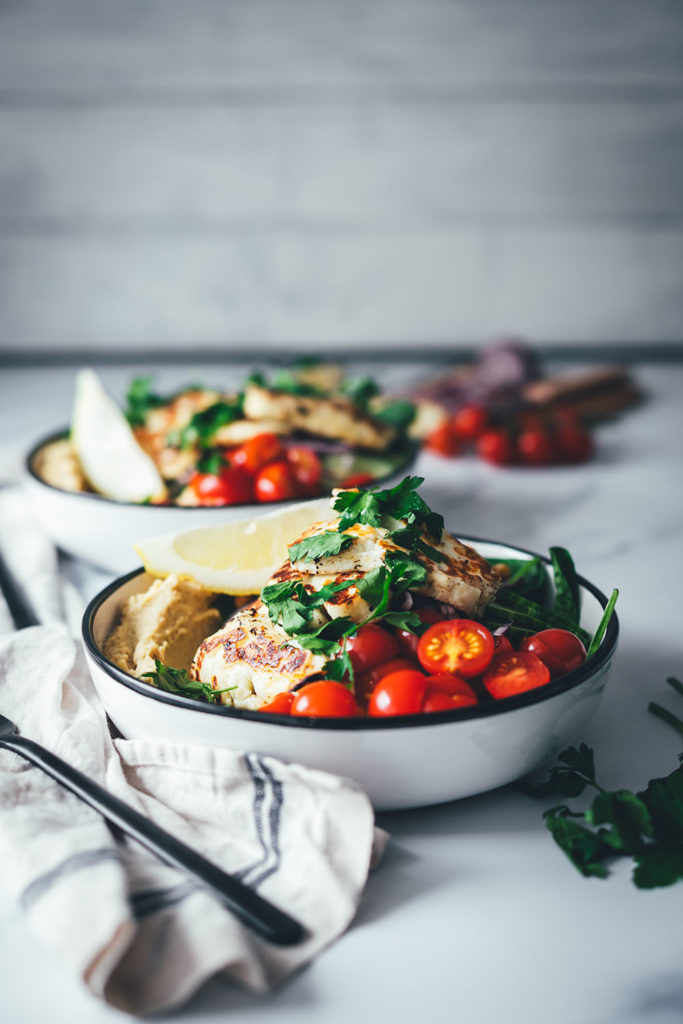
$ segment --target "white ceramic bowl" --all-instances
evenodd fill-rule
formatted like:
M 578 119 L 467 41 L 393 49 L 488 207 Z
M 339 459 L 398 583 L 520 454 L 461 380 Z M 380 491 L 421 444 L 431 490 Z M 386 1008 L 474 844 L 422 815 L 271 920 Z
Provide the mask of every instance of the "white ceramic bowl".
M 93 599 L 83 617 L 83 635 L 90 672 L 99 695 L 114 724 L 126 738 L 155 737 L 267 754 L 352 778 L 365 789 L 377 810 L 409 808 L 462 798 L 512 782 L 552 759 L 567 745 L 580 739 L 585 725 L 596 710 L 610 670 L 618 635 L 618 622 L 614 615 L 598 652 L 582 666 L 543 687 L 485 705 L 444 712 L 386 718 L 332 719 L 278 716 L 208 704 L 166 693 L 121 671 L 104 657 L 101 646 L 116 622 L 122 600 L 148 587 L 149 577 L 140 569 L 114 582 Z M 582 624 L 590 633 L 597 627 L 607 598 L 589 582 L 579 577 L 582 599 Z M 489 560 L 532 557 L 533 553 L 494 542 L 463 538 Z
M 60 549 L 112 573 L 126 573 L 138 565 L 141 559 L 132 546 L 143 539 L 193 528 L 257 517 L 295 503 L 294 501 L 211 507 L 191 507 L 148 505 L 118 501 L 95 494 L 62 490 L 42 480 L 33 467 L 35 458 L 42 446 L 67 436 L 67 430 L 62 430 L 42 439 L 34 445 L 25 459 L 24 480 L 33 513 L 42 529 Z M 394 482 L 403 477 L 415 460 L 417 449 L 412 449 L 401 464 L 388 477 L 378 478 L 376 484 Z

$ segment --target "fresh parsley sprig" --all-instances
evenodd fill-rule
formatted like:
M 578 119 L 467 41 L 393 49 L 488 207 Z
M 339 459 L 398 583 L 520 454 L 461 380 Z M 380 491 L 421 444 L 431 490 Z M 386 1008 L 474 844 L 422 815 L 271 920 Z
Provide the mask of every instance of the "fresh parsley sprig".
M 125 414 L 132 427 L 144 426 L 148 412 L 165 404 L 168 400 L 152 391 L 152 380 L 151 375 L 134 379 L 130 385 L 126 397 L 126 405 Z
M 214 689 L 210 685 L 200 681 L 191 679 L 186 669 L 172 668 L 155 659 L 155 671 L 143 673 L 140 677 L 148 680 L 158 688 L 165 691 L 205 701 L 209 703 L 219 703 L 220 695 L 237 687 L 229 687 L 221 689 Z
M 294 563 L 305 561 L 316 561 L 322 558 L 336 555 L 350 546 L 354 537 L 332 530 L 327 530 L 289 546 L 288 550 L 290 561 Z
M 635 793 L 625 789 L 608 791 L 597 782 L 593 751 L 585 744 L 563 751 L 545 781 L 537 784 L 521 783 L 517 787 L 532 796 L 558 795 L 568 798 L 580 797 L 589 788 L 596 792 L 585 810 L 576 810 L 563 803 L 544 811 L 545 824 L 557 844 L 581 874 L 587 877 L 607 878 L 609 863 L 619 857 L 631 857 L 634 864 L 632 879 L 637 888 L 646 889 L 668 886 L 683 879 L 683 754 L 679 755 L 679 766 L 666 777 L 651 780 L 644 790 Z M 683 720 L 661 705 L 651 702 L 648 709 L 683 734 Z M 666 681 L 682 696 L 683 684 L 672 676 Z
M 214 436 L 221 427 L 229 424 L 243 417 L 243 409 L 241 395 L 233 400 L 221 400 L 194 414 L 188 423 L 179 431 L 168 438 L 169 443 L 173 443 L 183 449 L 195 447 L 202 449 L 211 447 Z

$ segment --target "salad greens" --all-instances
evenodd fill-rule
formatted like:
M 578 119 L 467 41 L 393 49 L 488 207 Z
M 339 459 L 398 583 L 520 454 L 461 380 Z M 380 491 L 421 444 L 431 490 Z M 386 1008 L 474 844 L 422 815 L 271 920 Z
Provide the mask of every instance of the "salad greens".
M 147 679 L 158 688 L 165 691 L 197 699 L 201 699 L 211 703 L 219 703 L 219 698 L 222 693 L 228 692 L 236 687 L 230 687 L 218 690 L 213 688 L 208 684 L 190 678 L 187 670 L 172 668 L 155 659 L 155 671 L 143 673 L 140 677 Z
M 608 863 L 619 857 L 630 857 L 634 864 L 632 879 L 637 888 L 646 889 L 667 886 L 683 879 L 683 754 L 679 755 L 679 766 L 666 777 L 651 780 L 644 790 L 635 793 L 625 789 L 608 791 L 597 782 L 593 751 L 585 744 L 562 751 L 545 781 L 537 784 L 519 783 L 518 788 L 532 796 L 554 795 L 569 798 L 579 797 L 588 789 L 596 793 L 585 810 L 574 810 L 563 802 L 544 811 L 545 822 L 555 841 L 582 875 L 588 877 L 608 877 Z M 648 709 L 683 734 L 683 721 L 666 708 L 651 701 Z M 683 697 L 683 683 L 670 676 L 666 681 Z

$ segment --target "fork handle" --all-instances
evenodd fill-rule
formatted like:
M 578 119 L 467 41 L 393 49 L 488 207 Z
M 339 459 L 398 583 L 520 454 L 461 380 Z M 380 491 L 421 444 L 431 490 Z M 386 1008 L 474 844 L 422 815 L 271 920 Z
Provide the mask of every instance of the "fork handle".
M 262 897 L 258 893 L 211 862 L 78 770 L 37 743 L 25 737 L 15 735 L 0 739 L 0 746 L 15 752 L 35 765 L 96 810 L 164 862 L 189 874 L 219 894 L 223 901 L 241 921 L 270 942 L 281 945 L 294 945 L 306 938 L 306 931 L 300 923 Z

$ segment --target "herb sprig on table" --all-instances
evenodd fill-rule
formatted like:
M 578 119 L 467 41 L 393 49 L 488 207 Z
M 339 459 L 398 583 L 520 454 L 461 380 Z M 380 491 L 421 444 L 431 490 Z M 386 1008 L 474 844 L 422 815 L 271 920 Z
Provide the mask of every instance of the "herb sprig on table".
M 589 877 L 607 878 L 609 863 L 619 857 L 631 858 L 634 864 L 633 881 L 637 888 L 646 889 L 667 886 L 683 879 L 683 754 L 679 755 L 679 766 L 666 777 L 651 780 L 643 791 L 634 792 L 624 789 L 608 791 L 597 781 L 593 751 L 585 744 L 563 751 L 545 781 L 537 784 L 521 783 L 518 788 L 530 795 L 578 798 L 588 790 L 595 792 L 589 807 L 577 811 L 563 802 L 544 811 L 545 822 L 555 841 L 582 875 Z M 648 709 L 683 734 L 683 721 L 672 712 L 653 701 Z M 683 697 L 683 683 L 672 676 L 666 681 Z

